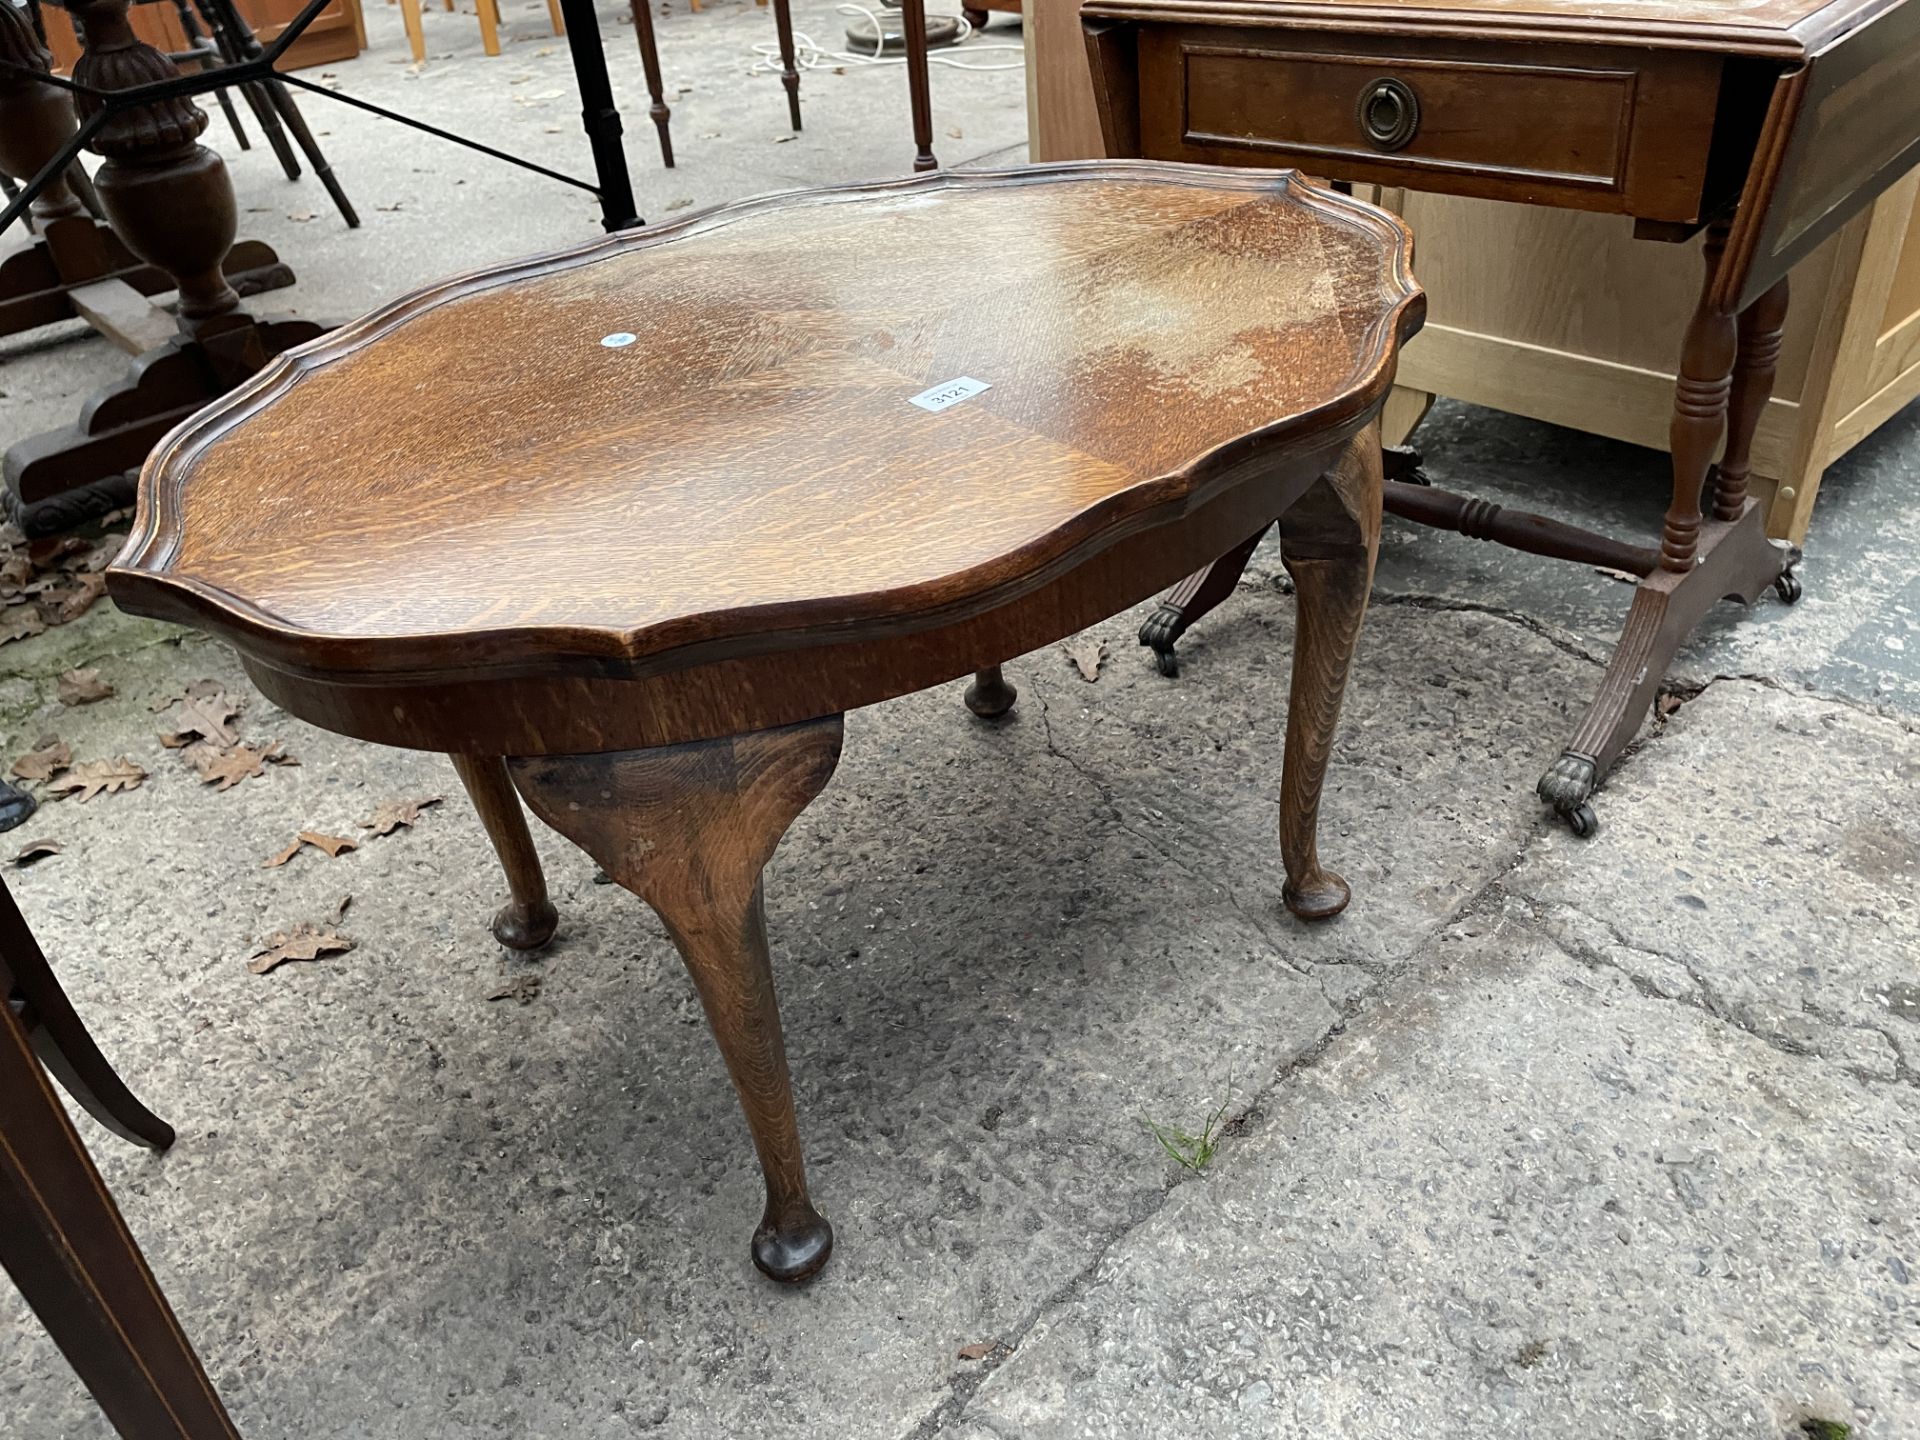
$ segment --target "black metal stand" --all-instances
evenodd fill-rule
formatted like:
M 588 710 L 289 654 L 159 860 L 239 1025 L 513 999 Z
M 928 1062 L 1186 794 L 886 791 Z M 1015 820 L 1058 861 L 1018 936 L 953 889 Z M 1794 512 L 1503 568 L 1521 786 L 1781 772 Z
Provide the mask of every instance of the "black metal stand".
M 55 177 L 61 175 L 111 117 L 128 109 L 186 96 L 215 93 L 232 86 L 262 85 L 272 90 L 290 84 L 592 193 L 600 200 L 604 228 L 611 233 L 643 224 L 637 213 L 598 22 L 590 0 L 561 0 L 575 73 L 582 100 L 582 121 L 593 155 L 597 180 L 589 181 L 563 173 L 427 123 L 276 70 L 276 62 L 320 13 L 329 0 L 309 0 L 271 44 L 224 66 L 116 90 L 103 90 L 0 59 L 0 73 L 58 87 L 96 102 L 99 108 L 85 119 L 67 145 L 12 197 L 0 216 L 0 233 L 25 215 L 30 204 Z M 327 183 L 338 204 L 345 201 L 333 183 Z M 323 182 L 332 182 L 331 173 L 322 173 Z

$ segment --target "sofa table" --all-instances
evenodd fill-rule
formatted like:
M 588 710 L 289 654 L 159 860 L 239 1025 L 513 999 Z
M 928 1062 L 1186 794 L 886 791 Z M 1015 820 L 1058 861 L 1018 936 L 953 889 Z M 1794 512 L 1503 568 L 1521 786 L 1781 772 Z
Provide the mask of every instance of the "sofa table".
M 1630 216 L 1640 238 L 1673 242 L 1705 235 L 1706 280 L 1682 347 L 1671 428 L 1674 486 L 1657 547 L 1618 540 L 1427 488 L 1410 472 L 1388 483 L 1386 507 L 1396 515 L 1550 556 L 1634 573 L 1640 585 L 1610 666 L 1584 719 L 1539 783 L 1539 794 L 1584 834 L 1595 827 L 1590 794 L 1642 724 L 1673 654 L 1719 598 L 1753 601 L 1770 586 L 1795 599 L 1794 551 L 1767 543 L 1765 514 L 1748 493 L 1755 437 L 1775 381 L 1792 268 L 1920 162 L 1920 5 L 1901 0 L 1137 0 L 1089 0 L 1082 11 L 1107 153 L 1227 165 L 1293 164 L 1347 181 Z M 1231 588 L 1255 541 L 1248 540 L 1175 593 L 1141 638 L 1169 658 L 1178 635 Z
M 1300 610 L 1279 814 L 1286 904 L 1307 919 L 1338 913 L 1348 889 L 1316 856 L 1317 805 L 1378 543 L 1379 423 L 1398 347 L 1422 317 L 1406 229 L 1387 214 L 1284 175 L 1122 162 L 969 173 L 765 198 L 464 278 L 410 296 L 282 361 L 169 437 L 144 470 L 136 528 L 108 583 L 123 608 L 199 626 L 233 643 L 260 689 L 295 715 L 354 737 L 451 753 L 504 860 L 513 899 L 495 925 L 507 944 L 539 945 L 555 924 L 519 799 L 658 911 L 689 969 L 746 1112 L 768 1190 L 751 1254 L 768 1276 L 803 1280 L 826 1262 L 833 1232 L 809 1200 L 768 956 L 760 875 L 785 830 L 834 772 L 845 711 L 976 673 L 971 707 L 992 715 L 1014 703 L 997 666 L 1135 604 L 1277 516 Z

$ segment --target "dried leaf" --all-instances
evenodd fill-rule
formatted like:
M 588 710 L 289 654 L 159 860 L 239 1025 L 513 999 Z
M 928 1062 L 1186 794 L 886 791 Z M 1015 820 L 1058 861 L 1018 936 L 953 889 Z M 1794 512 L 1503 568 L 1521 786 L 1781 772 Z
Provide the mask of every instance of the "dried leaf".
M 12 608 L 0 616 L 0 645 L 41 634 L 49 627 L 38 606 L 30 604 Z
M 1061 648 L 1077 669 L 1084 681 L 1091 683 L 1098 680 L 1102 661 L 1106 652 L 1105 643 L 1085 636 L 1062 644 Z
M 288 220 L 298 223 L 307 223 L 317 218 L 316 213 L 310 210 L 290 211 L 287 215 Z
M 43 782 L 51 779 L 55 773 L 65 768 L 72 760 L 72 748 L 64 741 L 55 738 L 14 762 L 11 773 L 17 778 L 33 782 Z
M 695 202 L 690 198 L 679 198 L 668 202 L 663 208 L 667 212 L 671 212 L 691 206 Z
M 32 564 L 26 555 L 14 550 L 6 554 L 0 562 L 0 592 L 15 593 L 25 586 L 32 577 Z
M 327 835 L 321 832 L 307 830 L 299 833 L 298 839 L 325 852 L 329 858 L 337 858 L 340 854 L 357 849 L 359 842 L 350 838 Z
M 987 1340 L 966 1345 L 958 1349 L 957 1356 L 961 1360 L 976 1361 L 984 1359 L 996 1349 L 999 1343 L 995 1340 Z
M 47 840 L 30 841 L 21 848 L 14 858 L 14 863 L 17 867 L 24 868 L 48 856 L 62 853 L 64 846 L 58 842 Z
M 337 926 L 343 919 L 352 902 L 352 895 L 348 893 L 340 896 L 332 913 L 332 925 Z
M 268 973 L 289 961 L 314 961 L 326 955 L 343 953 L 354 948 L 354 941 L 338 934 L 332 926 L 322 927 L 311 922 L 301 922 L 288 931 L 274 932 L 249 959 L 247 969 L 256 975 Z
M 49 592 L 47 598 L 51 608 L 47 614 L 49 622 L 55 624 L 66 624 L 83 616 L 105 592 L 106 582 L 104 575 L 88 573 L 76 576 L 76 584 L 70 588 Z
M 147 771 L 123 756 L 112 760 L 87 761 L 75 764 L 49 786 L 53 794 L 63 797 L 75 793 L 83 804 L 101 793 L 128 791 L 138 787 L 147 777 Z
M 268 746 L 242 745 L 223 747 L 203 745 L 194 747 L 189 756 L 203 783 L 216 785 L 217 790 L 224 792 L 246 779 L 264 776 L 264 763 L 273 758 L 280 747 L 277 741 Z
M 1640 582 L 1640 577 L 1631 573 L 1607 567 L 1595 567 L 1595 573 L 1604 577 L 1620 583 L 1637 586 Z
M 376 837 L 389 835 L 397 828 L 410 827 L 417 822 L 423 809 L 441 803 L 445 796 L 433 795 L 416 800 L 382 803 L 370 818 L 360 823 L 360 828 L 370 830 Z
M 524 1006 L 532 1003 L 540 994 L 544 976 L 539 972 L 526 972 L 515 976 L 500 988 L 486 996 L 488 1001 L 513 1000 Z
M 303 838 L 298 836 L 283 849 L 262 863 L 262 868 L 279 868 L 289 862 L 305 843 Z
M 32 569 L 41 570 L 52 568 L 69 555 L 90 550 L 92 542 L 75 535 L 62 535 L 35 539 L 28 546 L 27 557 Z
M 161 744 L 169 748 L 181 748 L 203 739 L 215 747 L 234 747 L 240 738 L 230 723 L 238 714 L 240 705 L 223 690 L 215 686 L 196 694 L 193 686 L 179 703 L 180 710 L 171 730 L 160 733 Z M 195 682 L 197 686 L 212 682 Z
M 1682 696 L 1671 693 L 1662 693 L 1657 697 L 1656 708 L 1658 718 L 1663 721 L 1669 718 L 1687 703 Z
M 113 684 L 101 680 L 97 666 L 69 670 L 59 677 L 57 688 L 58 699 L 66 706 L 77 706 L 94 703 L 111 697 L 116 693 Z

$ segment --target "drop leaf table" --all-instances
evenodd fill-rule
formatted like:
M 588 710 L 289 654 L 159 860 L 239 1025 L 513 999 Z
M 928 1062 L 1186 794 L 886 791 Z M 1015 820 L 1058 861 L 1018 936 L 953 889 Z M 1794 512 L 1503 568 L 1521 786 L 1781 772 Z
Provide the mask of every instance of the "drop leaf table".
M 810 1202 L 770 968 L 760 876 L 784 832 L 835 771 L 845 711 L 974 674 L 969 707 L 993 716 L 1015 701 L 998 666 L 1127 608 L 1277 518 L 1300 609 L 1279 813 L 1287 905 L 1307 919 L 1338 913 L 1348 889 L 1316 856 L 1316 815 L 1342 694 L 1367 598 L 1381 513 L 1378 424 L 1399 347 L 1423 315 L 1407 230 L 1392 216 L 1292 177 L 1130 161 L 952 175 L 768 197 L 420 291 L 287 357 L 171 435 L 146 466 L 134 532 L 108 583 L 123 608 L 202 627 L 234 644 L 259 688 L 294 714 L 339 733 L 451 754 L 504 862 L 513 899 L 495 922 L 505 944 L 537 947 L 555 926 L 520 800 L 658 911 L 688 967 L 744 1107 L 768 1191 L 751 1255 L 768 1276 L 800 1281 L 826 1262 L 833 1232 Z
M 1673 487 L 1656 546 L 1618 539 L 1426 487 L 1413 469 L 1388 484 L 1386 508 L 1402 517 L 1552 557 L 1629 572 L 1641 578 L 1619 645 L 1585 716 L 1538 784 L 1538 793 L 1583 834 L 1595 828 L 1589 796 L 1644 721 L 1669 662 L 1695 625 L 1723 597 L 1751 603 L 1772 586 L 1788 601 L 1798 597 L 1797 552 L 1768 543 L 1764 508 L 1749 492 L 1757 436 L 1779 369 L 1791 271 L 1920 163 L 1920 5 L 1903 0 L 1149 0 L 1088 0 L 1082 14 L 1107 153 L 1234 166 L 1296 164 L 1343 181 L 1629 217 L 1639 238 L 1673 243 L 1704 236 L 1705 275 L 1680 348 L 1670 425 Z M 1141 638 L 1169 658 L 1178 635 L 1234 584 L 1251 540 L 1175 593 Z

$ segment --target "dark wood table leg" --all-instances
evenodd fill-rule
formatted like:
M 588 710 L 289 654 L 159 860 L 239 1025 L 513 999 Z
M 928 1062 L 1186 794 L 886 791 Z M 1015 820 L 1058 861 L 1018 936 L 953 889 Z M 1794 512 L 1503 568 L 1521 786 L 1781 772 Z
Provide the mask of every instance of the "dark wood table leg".
M 12 1005 L 0 1005 L 0 1263 L 117 1431 L 128 1440 L 239 1440 L 233 1425 L 30 1046 L 29 1035 Z M 12 924 L 19 919 L 9 900 L 5 942 L 9 961 L 19 956 Z
M 1644 721 L 1675 652 L 1706 612 L 1723 597 L 1751 604 L 1769 587 L 1778 587 L 1785 599 L 1799 594 L 1791 572 L 1798 555 L 1767 540 L 1763 514 L 1745 494 L 1751 444 L 1771 393 L 1788 298 L 1783 282 L 1737 318 L 1714 309 L 1705 294 L 1686 334 L 1672 426 L 1674 490 L 1663 528 L 1659 566 L 1640 582 L 1623 632 L 1599 689 L 1571 742 L 1538 783 L 1538 793 L 1583 836 L 1598 826 L 1589 797 Z M 1713 517 L 1703 517 L 1702 504 L 1714 457 L 1724 435 L 1732 471 L 1715 480 Z M 1708 292 L 1725 243 L 1725 229 L 1716 226 L 1706 246 Z
M 906 58 L 905 67 L 909 84 L 913 135 L 917 152 L 912 166 L 915 172 L 931 171 L 939 166 L 932 147 L 933 133 L 930 87 L 930 63 L 924 0 L 902 0 L 901 9 Z
M 782 67 L 781 77 L 788 96 L 791 128 L 797 133 L 803 129 L 799 96 L 800 84 L 790 6 L 790 0 L 771 0 Z
M 740 1098 L 761 1163 L 767 1204 L 750 1249 L 757 1268 L 783 1283 L 807 1280 L 824 1266 L 832 1249 L 833 1229 L 810 1201 L 768 951 L 761 874 L 787 828 L 830 780 L 841 751 L 843 722 L 838 715 L 770 731 L 652 750 L 510 760 L 512 778 L 536 814 L 587 852 L 619 883 L 643 898 L 659 914 L 689 970 Z
M 1204 569 L 1195 573 L 1166 595 L 1139 630 L 1139 643 L 1153 650 L 1161 674 L 1172 678 L 1180 673 L 1175 644 L 1192 625 L 1231 596 L 1254 553 L 1270 527 L 1265 527 Z
M 125 1141 L 162 1151 L 174 1143 L 174 1131 L 138 1100 L 102 1054 L 71 1003 L 8 891 L 0 884 L 0 997 L 47 1069 L 94 1119 Z
M 658 49 L 656 28 L 649 0 L 630 0 L 630 9 L 650 100 L 650 115 L 656 126 L 664 167 L 674 169 L 675 163 L 670 132 L 671 111 L 664 99 L 664 84 Z M 795 100 L 795 128 L 798 129 L 797 96 Z
M 965 693 L 964 702 L 971 713 L 982 719 L 998 719 L 1011 711 L 1017 699 L 1018 690 L 1006 680 L 999 665 L 976 672 L 974 680 Z
M 504 761 L 496 757 L 455 755 L 451 760 L 480 817 L 505 871 L 511 898 L 494 916 L 491 930 L 501 944 L 520 951 L 539 950 L 551 940 L 557 925 L 557 912 L 550 902 L 542 868 L 531 838 L 519 798 Z
M 1379 432 L 1376 424 L 1352 441 L 1333 468 L 1279 520 L 1283 563 L 1294 582 L 1298 612 L 1282 784 L 1280 831 L 1286 875 L 1284 902 L 1297 917 L 1313 920 L 1329 918 L 1344 910 L 1351 895 L 1346 881 L 1321 864 L 1316 847 L 1319 807 L 1339 714 L 1370 592 L 1381 527 L 1382 480 Z

